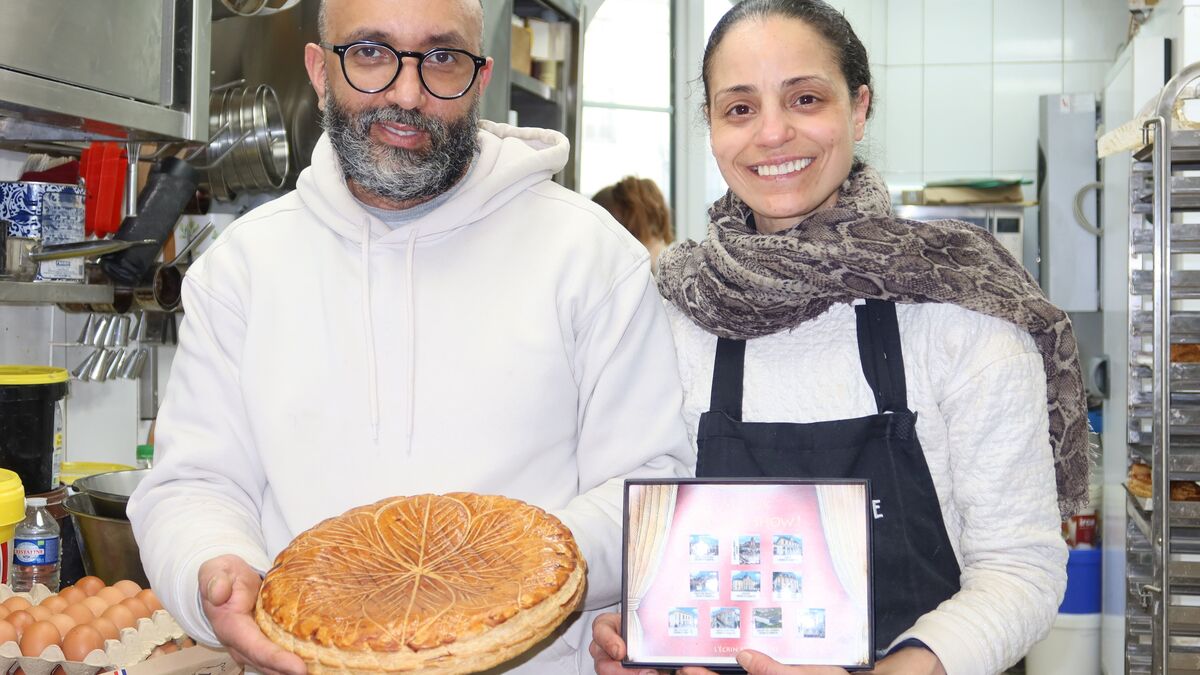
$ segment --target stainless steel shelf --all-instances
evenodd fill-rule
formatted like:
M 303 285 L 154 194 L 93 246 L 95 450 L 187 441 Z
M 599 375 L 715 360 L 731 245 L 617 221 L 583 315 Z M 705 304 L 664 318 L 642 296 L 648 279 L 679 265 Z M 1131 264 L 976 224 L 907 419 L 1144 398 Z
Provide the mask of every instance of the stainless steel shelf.
M 1170 273 L 1172 298 L 1178 300 L 1200 298 L 1200 270 L 1175 270 Z M 1133 293 L 1147 295 L 1153 293 L 1153 270 L 1133 270 L 1131 274 L 1131 289 Z
M 92 304 L 111 304 L 114 300 L 114 291 L 112 286 L 107 284 L 87 284 L 56 282 L 17 282 L 0 280 L 0 304 L 50 304 L 69 303 Z
M 530 76 L 514 70 L 511 74 L 511 83 L 514 88 L 526 94 L 531 95 L 547 103 L 562 105 L 562 95 L 558 90 Z
M 1178 170 L 1185 168 L 1189 165 L 1195 165 L 1200 166 L 1200 130 L 1172 130 L 1171 135 L 1172 157 L 1170 158 L 1172 167 Z M 1153 150 L 1153 145 L 1149 145 L 1133 154 L 1135 160 L 1142 161 L 1150 161 Z

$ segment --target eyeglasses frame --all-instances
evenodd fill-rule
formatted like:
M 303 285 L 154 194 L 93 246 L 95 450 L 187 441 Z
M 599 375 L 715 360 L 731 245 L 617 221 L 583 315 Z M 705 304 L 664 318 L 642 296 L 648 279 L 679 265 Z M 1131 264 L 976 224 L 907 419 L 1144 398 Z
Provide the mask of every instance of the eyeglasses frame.
M 436 98 L 443 100 L 454 100 L 465 96 L 478 78 L 479 71 L 487 62 L 487 58 L 472 53 L 463 49 L 436 47 L 424 52 L 398 50 L 384 42 L 369 40 L 360 40 L 338 45 L 320 42 L 319 46 L 338 55 L 344 79 L 355 90 L 365 94 L 376 94 L 385 91 L 391 87 L 399 76 L 403 66 L 403 59 L 408 57 L 417 59 L 416 65 L 418 77 L 425 91 Z M 353 83 L 346 70 L 345 55 L 349 49 L 363 45 L 387 49 L 396 56 L 397 64 L 396 72 L 386 85 L 376 89 L 363 89 Z M 421 67 L 426 58 L 438 52 L 451 52 L 464 55 L 471 59 L 474 65 L 474 71 L 470 81 L 459 95 L 443 96 L 432 91 L 424 79 Z

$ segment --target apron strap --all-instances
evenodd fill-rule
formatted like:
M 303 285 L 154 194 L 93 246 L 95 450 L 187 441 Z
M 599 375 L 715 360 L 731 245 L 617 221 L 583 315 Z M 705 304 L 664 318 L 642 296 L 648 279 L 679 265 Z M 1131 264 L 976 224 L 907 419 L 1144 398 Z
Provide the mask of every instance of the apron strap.
M 857 330 L 860 358 L 865 377 L 874 394 L 880 413 L 907 410 L 906 384 L 895 303 L 876 299 L 868 299 L 865 304 L 856 306 Z
M 715 357 L 709 410 L 722 412 L 734 420 L 741 421 L 742 413 L 744 364 L 746 341 L 723 338 L 718 338 Z

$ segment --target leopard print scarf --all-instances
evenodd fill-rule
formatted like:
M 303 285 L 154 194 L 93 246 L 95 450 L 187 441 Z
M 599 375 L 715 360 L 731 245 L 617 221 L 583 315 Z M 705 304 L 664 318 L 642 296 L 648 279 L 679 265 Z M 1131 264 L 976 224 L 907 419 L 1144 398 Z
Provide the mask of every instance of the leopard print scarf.
M 684 241 L 664 251 L 658 261 L 658 283 L 661 294 L 708 332 L 728 338 L 749 339 L 784 331 L 820 315 L 835 304 L 873 298 L 903 303 L 950 303 L 1010 322 L 1029 332 L 1040 350 L 1046 374 L 1050 440 L 1054 454 L 1059 507 L 1064 517 L 1081 509 L 1087 502 L 1090 464 L 1085 403 L 1076 342 L 1068 315 L 1051 304 L 1022 266 L 991 236 L 974 225 L 951 220 L 918 223 L 893 216 L 886 187 L 874 169 L 859 164 L 843 186 L 835 206 L 818 211 L 791 229 L 767 236 L 756 232 L 750 208 L 730 191 L 711 206 L 708 235 L 702 242 Z

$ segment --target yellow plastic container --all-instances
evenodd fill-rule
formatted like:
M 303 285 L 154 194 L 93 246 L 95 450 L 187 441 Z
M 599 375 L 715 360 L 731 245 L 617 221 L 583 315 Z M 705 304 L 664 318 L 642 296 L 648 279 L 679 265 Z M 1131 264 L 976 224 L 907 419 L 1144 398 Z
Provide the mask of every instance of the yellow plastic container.
M 132 470 L 136 467 L 124 464 L 97 462 L 64 462 L 61 467 L 60 480 L 63 485 L 72 485 L 77 479 L 92 475 L 117 471 Z
M 0 583 L 8 584 L 12 552 L 12 547 L 16 526 L 25 518 L 25 494 L 23 485 L 19 476 L 13 471 L 0 468 L 0 578 Z

